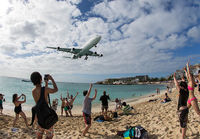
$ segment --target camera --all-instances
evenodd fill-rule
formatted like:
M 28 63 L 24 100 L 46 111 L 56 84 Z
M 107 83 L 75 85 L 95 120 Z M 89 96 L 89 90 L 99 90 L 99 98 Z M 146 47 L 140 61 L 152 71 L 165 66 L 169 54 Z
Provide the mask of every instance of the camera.
M 45 74 L 44 76 L 44 80 L 48 80 L 48 74 Z

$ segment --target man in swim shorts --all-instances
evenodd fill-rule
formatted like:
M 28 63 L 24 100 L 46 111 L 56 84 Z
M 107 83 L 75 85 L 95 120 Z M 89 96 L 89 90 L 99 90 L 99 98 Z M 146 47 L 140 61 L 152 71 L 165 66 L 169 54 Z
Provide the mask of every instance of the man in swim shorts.
M 82 110 L 85 123 L 85 128 L 82 135 L 85 136 L 85 135 L 88 131 L 91 126 L 91 111 L 92 105 L 91 101 L 92 103 L 93 99 L 94 101 L 97 95 L 97 91 L 95 88 L 95 96 L 94 94 L 93 98 L 91 98 L 89 97 L 91 92 L 92 86 L 92 85 L 91 83 L 89 90 L 87 91 L 88 90 L 83 91 L 83 95 L 85 96 L 83 104 L 83 110 Z

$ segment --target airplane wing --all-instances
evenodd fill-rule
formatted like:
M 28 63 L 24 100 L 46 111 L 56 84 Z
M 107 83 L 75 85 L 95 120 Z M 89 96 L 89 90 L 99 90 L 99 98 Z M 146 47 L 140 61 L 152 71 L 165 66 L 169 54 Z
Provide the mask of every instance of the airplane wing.
M 53 47 L 46 47 L 52 49 L 57 49 L 55 50 L 66 52 L 75 54 L 79 53 L 82 49 L 72 48 L 67 48 Z

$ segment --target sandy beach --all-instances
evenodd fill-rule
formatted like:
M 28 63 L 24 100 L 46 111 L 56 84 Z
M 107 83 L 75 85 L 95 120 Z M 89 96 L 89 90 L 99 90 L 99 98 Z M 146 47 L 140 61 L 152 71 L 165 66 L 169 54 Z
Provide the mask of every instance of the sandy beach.
M 92 120 L 92 126 L 89 131 L 89 134 L 86 134 L 86 137 L 82 137 L 80 136 L 84 126 L 83 118 L 81 114 L 75 112 L 74 117 L 69 117 L 59 116 L 59 121 L 58 121 L 54 127 L 55 134 L 54 137 L 56 139 L 60 139 L 65 138 L 70 139 L 83 138 L 87 139 L 91 138 L 92 139 L 96 138 L 109 139 L 118 139 L 122 138 L 116 135 L 117 131 L 124 130 L 126 126 L 133 126 L 140 125 L 148 131 L 150 139 L 176 139 L 180 138 L 180 128 L 177 113 L 177 95 L 178 93 L 174 88 L 173 91 L 169 96 L 172 100 L 172 101 L 164 104 L 159 102 L 164 98 L 163 91 L 160 95 L 148 96 L 144 97 L 132 102 L 128 101 L 129 104 L 133 106 L 135 110 L 132 115 L 126 115 L 120 116 L 112 121 L 107 121 L 100 123 L 96 122 Z M 6 114 L 7 115 L 0 115 L 0 123 L 1 127 L 0 132 L 0 138 L 32 138 L 36 138 L 34 131 L 35 129 L 27 129 L 22 118 L 17 122 L 17 126 L 18 130 L 17 132 L 12 132 L 11 130 L 14 117 L 12 115 L 10 111 L 10 115 Z M 200 127 L 199 123 L 200 121 L 198 116 L 191 107 L 189 114 L 189 120 L 187 134 L 186 134 L 188 139 L 200 139 Z M 92 119 L 101 113 L 99 113 L 100 109 L 96 106 L 92 110 L 93 114 L 92 115 Z M 157 99 L 157 101 L 149 102 L 147 101 L 151 99 Z M 197 92 L 197 89 L 195 93 L 198 99 L 200 96 Z M 111 105 L 110 109 L 114 109 L 114 105 Z M 29 116 L 30 113 L 24 112 Z M 28 119 L 30 123 L 30 116 Z M 61 114 L 58 112 L 59 115 Z

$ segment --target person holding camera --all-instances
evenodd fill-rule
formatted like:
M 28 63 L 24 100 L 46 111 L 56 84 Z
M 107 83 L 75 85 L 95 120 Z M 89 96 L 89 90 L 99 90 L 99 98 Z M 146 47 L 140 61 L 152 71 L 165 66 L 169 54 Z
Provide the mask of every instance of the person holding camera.
M 40 73 L 38 72 L 33 72 L 30 77 L 33 84 L 34 84 L 35 88 L 34 87 L 32 91 L 32 95 L 34 99 L 34 100 L 36 103 L 36 105 L 38 101 L 41 100 L 46 102 L 47 104 L 49 103 L 48 100 L 48 95 L 54 93 L 58 91 L 57 85 L 56 84 L 52 76 L 48 74 L 47 76 L 46 74 L 44 80 L 46 81 L 51 80 L 52 84 L 53 84 L 53 88 L 49 88 L 48 86 L 45 86 L 45 88 L 43 88 L 41 84 L 42 84 L 42 77 Z M 37 133 L 37 138 L 41 138 L 40 139 L 43 137 L 44 132 L 46 132 L 46 135 L 48 139 L 52 139 L 54 134 L 53 127 L 53 125 L 51 128 L 47 129 L 42 128 L 37 121 L 38 125 L 38 129 L 36 135 Z M 41 99 L 40 100 L 40 95 L 41 97 L 43 96 L 44 98 L 44 101 L 43 99 L 43 98 Z M 44 89 L 44 90 L 43 92 L 42 89 Z M 38 121 L 40 120 L 39 118 Z
M 19 115 L 21 115 L 21 118 L 22 116 L 24 120 L 27 127 L 28 127 L 28 125 L 25 113 L 22 111 L 21 103 L 22 104 L 26 102 L 26 96 L 23 94 L 18 97 L 18 94 L 14 94 L 13 96 L 13 100 L 12 100 L 15 106 L 14 111 L 16 114 L 16 116 L 13 123 L 13 127 L 14 127 L 16 123 L 19 118 Z M 20 100 L 23 96 L 23 101 L 20 101 Z

